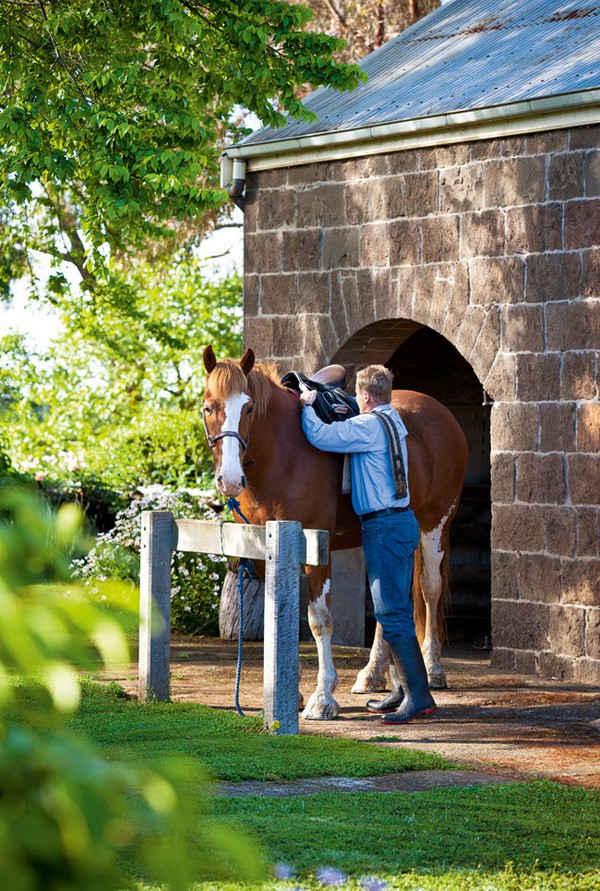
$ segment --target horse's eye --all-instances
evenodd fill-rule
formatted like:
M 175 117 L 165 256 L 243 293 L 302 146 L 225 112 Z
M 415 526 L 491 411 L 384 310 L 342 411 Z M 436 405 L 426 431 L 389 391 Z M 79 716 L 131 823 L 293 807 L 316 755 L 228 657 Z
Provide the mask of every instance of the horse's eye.
M 249 406 L 247 409 L 247 414 L 251 414 L 253 411 L 253 406 Z
M 212 414 L 213 409 L 212 408 L 211 406 L 206 405 L 205 404 L 204 409 L 205 414 L 209 415 Z

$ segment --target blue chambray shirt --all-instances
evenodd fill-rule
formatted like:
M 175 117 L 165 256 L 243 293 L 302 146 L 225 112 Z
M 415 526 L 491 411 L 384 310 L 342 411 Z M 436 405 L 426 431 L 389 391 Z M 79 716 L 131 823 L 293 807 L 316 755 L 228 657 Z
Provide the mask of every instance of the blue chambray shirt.
M 407 487 L 407 497 L 399 500 L 395 498 L 395 488 L 389 448 L 383 424 L 369 414 L 362 414 L 344 421 L 327 424 L 320 420 L 312 406 L 304 406 L 302 413 L 302 428 L 309 442 L 319 450 L 351 454 L 352 505 L 358 515 L 392 507 L 406 507 L 411 499 Z M 408 475 L 408 459 L 406 443 L 407 430 L 396 411 L 388 403 L 376 406 L 372 411 L 383 411 L 392 418 L 398 429 L 405 470 Z

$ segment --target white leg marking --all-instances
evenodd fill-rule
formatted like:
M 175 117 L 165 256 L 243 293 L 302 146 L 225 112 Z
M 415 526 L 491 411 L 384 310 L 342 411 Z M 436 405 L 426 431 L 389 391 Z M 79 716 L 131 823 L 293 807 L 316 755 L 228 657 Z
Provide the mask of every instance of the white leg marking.
M 390 664 L 388 644 L 383 640 L 381 625 L 377 623 L 374 639 L 370 653 L 369 662 L 358 674 L 352 689 L 352 693 L 362 693 L 381 692 L 385 690 L 387 685 L 385 676 Z
M 444 528 L 453 510 L 453 506 L 434 530 L 420 535 L 423 558 L 423 569 L 422 588 L 426 609 L 426 622 L 425 635 L 422 646 L 423 656 L 426 665 L 431 686 L 439 688 L 446 686 L 445 674 L 440 663 L 441 653 L 441 646 L 437 626 L 437 613 L 438 605 L 442 592 L 442 577 L 440 569 L 445 552 L 442 548 L 441 541 Z
M 333 626 L 330 609 L 327 605 L 326 597 L 330 589 L 330 579 L 324 582 L 322 593 L 316 600 L 309 603 L 308 610 L 309 624 L 317 645 L 318 661 L 319 666 L 316 691 L 311 695 L 301 717 L 306 719 L 321 720 L 330 720 L 338 716 L 339 706 L 332 694 L 337 686 L 337 673 L 333 662 L 331 641 Z
M 222 456 L 221 467 L 216 471 L 217 487 L 223 494 L 237 494 L 243 488 L 242 481 L 244 473 L 240 458 L 240 442 L 234 437 L 225 437 L 222 441 Z M 247 394 L 239 393 L 229 398 L 225 404 L 224 411 L 225 415 L 222 432 L 229 431 L 239 433 L 241 415 L 244 405 L 251 399 Z

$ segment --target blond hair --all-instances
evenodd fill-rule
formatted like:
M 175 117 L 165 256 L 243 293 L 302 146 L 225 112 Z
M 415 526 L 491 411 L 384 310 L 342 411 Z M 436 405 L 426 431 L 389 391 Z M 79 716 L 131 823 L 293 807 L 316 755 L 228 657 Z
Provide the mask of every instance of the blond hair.
M 392 393 L 393 375 L 391 371 L 382 365 L 371 365 L 358 372 L 356 379 L 356 385 L 357 389 L 369 394 L 376 403 L 383 404 L 390 402 Z

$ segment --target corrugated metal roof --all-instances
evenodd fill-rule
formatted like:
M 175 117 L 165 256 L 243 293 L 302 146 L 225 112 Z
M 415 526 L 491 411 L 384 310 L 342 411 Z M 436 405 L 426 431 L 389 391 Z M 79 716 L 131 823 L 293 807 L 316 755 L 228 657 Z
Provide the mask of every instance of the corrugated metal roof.
M 600 0 L 452 0 L 364 59 L 361 65 L 370 79 L 351 93 L 340 94 L 331 89 L 319 88 L 305 100 L 305 106 L 318 115 L 318 123 L 308 124 L 289 119 L 284 129 L 265 128 L 247 137 L 240 145 L 259 144 L 335 131 L 342 131 L 571 93 L 600 87 Z

